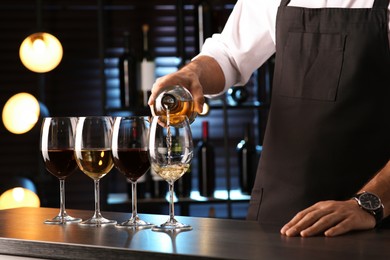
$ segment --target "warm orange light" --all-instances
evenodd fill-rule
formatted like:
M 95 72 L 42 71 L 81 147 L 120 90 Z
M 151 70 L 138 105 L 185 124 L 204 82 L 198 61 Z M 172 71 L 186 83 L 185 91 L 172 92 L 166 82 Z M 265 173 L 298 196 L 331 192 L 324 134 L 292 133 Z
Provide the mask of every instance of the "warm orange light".
M 63 49 L 61 44 L 59 40 L 54 36 L 48 33 L 42 32 L 38 32 L 40 33 L 35 33 L 27 37 L 22 43 L 19 50 L 19 55 L 21 60 L 25 67 L 34 72 L 42 73 L 50 71 L 57 67 L 62 59 L 63 53 Z
M 38 100 L 32 95 L 28 93 L 18 93 L 9 99 L 4 106 L 2 113 L 2 117 L 3 123 L 6 129 L 12 133 L 17 134 L 22 134 L 27 132 L 31 130 L 37 122 L 39 118 L 40 112 L 40 106 Z
M 15 208 L 22 207 L 40 207 L 40 200 L 38 196 L 33 192 L 30 190 L 24 188 L 18 187 L 5 191 L 0 197 L 0 210 L 5 209 Z

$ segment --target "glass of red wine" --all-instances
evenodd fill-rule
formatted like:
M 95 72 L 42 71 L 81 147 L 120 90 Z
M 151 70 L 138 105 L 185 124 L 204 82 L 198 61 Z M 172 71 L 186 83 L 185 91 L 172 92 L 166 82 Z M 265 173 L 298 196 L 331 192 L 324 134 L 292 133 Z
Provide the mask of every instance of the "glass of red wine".
M 41 131 L 40 140 L 41 152 L 46 168 L 50 173 L 58 178 L 60 183 L 60 211 L 58 215 L 52 219 L 48 219 L 43 223 L 47 224 L 62 224 L 76 222 L 80 222 L 81 218 L 74 218 L 67 214 L 65 207 L 65 179 L 76 171 L 78 167 L 74 155 L 74 138 L 77 120 L 77 117 L 47 117 L 43 119 Z
M 144 116 L 132 116 L 130 117 L 116 117 L 114 123 L 112 139 L 112 153 L 115 167 L 125 176 L 127 180 L 131 182 L 132 192 L 132 214 L 130 219 L 117 225 L 119 227 L 127 227 L 137 229 L 144 229 L 156 226 L 139 218 L 137 211 L 137 180 L 145 174 L 149 170 L 150 166 L 148 151 L 149 123 L 149 118 Z

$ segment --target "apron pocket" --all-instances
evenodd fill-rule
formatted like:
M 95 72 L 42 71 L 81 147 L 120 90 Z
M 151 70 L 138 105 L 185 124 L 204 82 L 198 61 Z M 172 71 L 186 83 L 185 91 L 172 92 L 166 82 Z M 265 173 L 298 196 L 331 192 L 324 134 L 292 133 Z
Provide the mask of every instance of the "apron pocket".
M 302 32 L 289 32 L 286 44 L 283 51 L 281 79 L 279 89 L 279 94 L 283 96 L 306 99 L 320 100 L 325 101 L 335 101 L 342 66 L 345 40 L 345 36 L 340 34 L 300 33 Z

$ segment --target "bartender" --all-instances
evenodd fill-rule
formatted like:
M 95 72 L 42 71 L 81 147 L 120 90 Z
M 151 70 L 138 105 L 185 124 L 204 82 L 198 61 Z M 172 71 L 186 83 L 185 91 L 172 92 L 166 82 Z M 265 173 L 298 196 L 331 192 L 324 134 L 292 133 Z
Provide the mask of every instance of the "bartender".
M 160 78 L 154 84 L 149 104 L 153 103 L 159 89 L 169 85 L 180 85 L 186 87 L 193 94 L 196 110 L 201 111 L 205 95 L 217 95 L 234 85 L 245 84 L 252 73 L 276 52 L 274 81 L 270 111 L 264 140 L 263 149 L 248 211 L 248 220 L 280 225 L 282 234 L 288 236 L 312 236 L 316 235 L 335 236 L 354 230 L 371 229 L 380 225 L 383 219 L 390 215 L 390 82 L 389 16 L 390 12 L 389 0 L 268 0 L 238 0 L 221 34 L 216 34 L 206 40 L 201 53 L 179 71 Z

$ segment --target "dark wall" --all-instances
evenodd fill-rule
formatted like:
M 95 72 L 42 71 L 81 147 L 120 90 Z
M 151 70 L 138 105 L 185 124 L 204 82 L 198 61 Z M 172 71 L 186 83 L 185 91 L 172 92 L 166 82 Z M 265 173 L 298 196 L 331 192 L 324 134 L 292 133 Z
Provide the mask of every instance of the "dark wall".
M 141 25 L 146 22 L 157 28 L 161 26 L 160 30 L 156 29 L 151 32 L 154 44 L 164 48 L 156 49 L 156 55 L 175 56 L 177 52 L 176 45 L 176 22 L 174 18 L 176 10 L 171 8 L 179 1 L 168 0 L 88 1 L 60 1 L 2 0 L 0 6 L 0 108 L 13 95 L 20 92 L 29 92 L 41 100 L 47 107 L 51 116 L 77 116 L 106 114 L 106 79 L 104 73 L 104 58 L 118 56 L 121 52 L 123 31 L 128 30 L 134 37 L 134 48 L 139 51 L 141 47 L 140 32 Z M 24 176 L 30 178 L 37 184 L 42 206 L 58 207 L 58 180 L 44 170 L 39 150 L 39 141 L 40 121 L 32 131 L 22 135 L 10 134 L 0 122 L 0 176 Z M 64 51 L 63 60 L 57 68 L 45 74 L 37 74 L 26 69 L 22 64 L 18 56 L 19 46 L 26 36 L 41 29 L 50 32 L 61 41 Z M 93 209 L 93 181 L 79 171 L 67 179 L 67 208 Z M 189 57 L 195 55 L 193 27 L 186 28 L 185 42 Z M 235 1 L 222 1 L 214 1 L 218 8 L 223 7 L 223 3 L 234 3 Z M 107 191 L 107 180 L 102 179 L 103 190 Z M 186 19 L 186 24 L 193 22 L 190 14 Z M 167 36 L 170 41 L 164 43 L 162 36 Z M 222 21 L 226 18 L 230 11 L 225 11 Z M 169 7 L 156 9 L 156 5 Z M 197 1 L 186 1 L 190 4 Z M 192 10 L 185 10 L 186 14 Z

